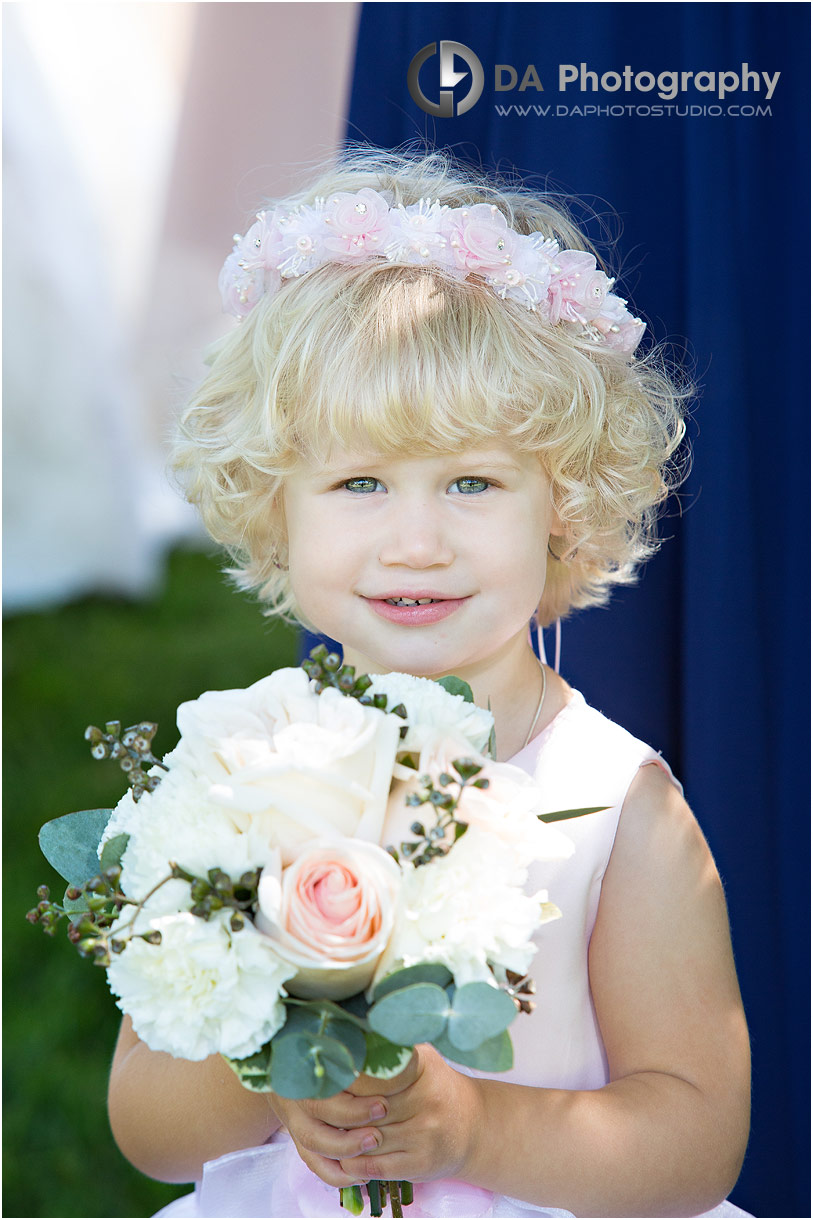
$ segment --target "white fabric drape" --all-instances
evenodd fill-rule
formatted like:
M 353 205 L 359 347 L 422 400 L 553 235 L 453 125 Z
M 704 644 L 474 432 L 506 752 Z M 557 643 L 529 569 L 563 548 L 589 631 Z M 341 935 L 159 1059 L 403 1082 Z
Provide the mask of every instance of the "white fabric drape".
M 174 410 L 202 369 L 200 349 L 229 325 L 221 312 L 215 283 L 232 236 L 264 195 L 293 187 L 302 164 L 332 152 L 343 133 L 359 6 L 354 3 L 85 4 L 62 0 L 58 5 L 4 6 L 4 604 L 7 611 L 33 609 L 91 592 L 148 593 L 160 578 L 162 555 L 168 543 L 199 528 L 165 476 L 166 442 Z

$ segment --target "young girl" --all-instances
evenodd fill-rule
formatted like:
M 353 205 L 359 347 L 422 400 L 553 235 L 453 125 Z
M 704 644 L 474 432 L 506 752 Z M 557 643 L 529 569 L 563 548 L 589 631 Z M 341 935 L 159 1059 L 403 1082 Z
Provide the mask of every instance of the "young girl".
M 512 1025 L 515 1067 L 501 1077 L 462 1071 L 421 1045 L 403 1075 L 387 1082 L 360 1077 L 352 1089 L 326 1100 L 298 1102 L 245 1090 L 219 1056 L 196 1064 L 151 1051 L 124 1020 L 111 1072 L 109 1106 L 114 1134 L 124 1155 L 151 1177 L 200 1185 L 160 1215 L 341 1215 L 337 1188 L 373 1178 L 415 1181 L 414 1215 L 517 1215 L 644 1216 L 745 1215 L 723 1200 L 738 1178 L 749 1129 L 749 1051 L 721 885 L 707 845 L 671 773 L 655 752 L 592 709 L 558 674 L 536 660 L 528 628 L 604 600 L 654 548 L 652 526 L 682 433 L 678 391 L 652 352 L 633 356 L 645 326 L 627 309 L 566 214 L 530 190 L 486 180 L 439 154 L 420 157 L 357 147 L 302 195 L 261 213 L 224 267 L 220 289 L 242 323 L 222 343 L 205 382 L 183 416 L 177 463 L 212 535 L 238 559 L 239 579 L 272 607 L 343 643 L 344 658 L 361 672 L 401 671 L 428 677 L 457 674 L 494 713 L 498 754 L 537 777 L 551 809 L 608 806 L 565 826 L 577 849 L 571 859 L 535 866 L 530 884 L 549 889 L 564 918 L 541 931 L 531 973 L 540 988 L 535 1010 Z

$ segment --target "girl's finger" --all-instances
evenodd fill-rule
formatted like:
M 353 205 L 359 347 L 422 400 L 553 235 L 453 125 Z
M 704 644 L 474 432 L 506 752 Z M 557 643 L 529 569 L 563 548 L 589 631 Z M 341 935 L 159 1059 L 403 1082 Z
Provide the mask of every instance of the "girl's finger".
M 338 1161 L 327 1158 L 306 1150 L 300 1154 L 305 1164 L 320 1178 L 329 1185 L 338 1188 L 359 1184 L 368 1180 L 348 1175 Z
M 342 1130 L 315 1120 L 309 1119 L 295 1130 L 289 1128 L 298 1148 L 309 1151 L 323 1157 L 327 1157 L 337 1161 L 343 1158 L 350 1158 L 368 1153 L 380 1147 L 382 1142 L 382 1133 L 371 1127 Z
M 320 1121 L 335 1127 L 347 1129 L 363 1127 L 386 1119 L 389 1109 L 389 1104 L 386 1098 L 380 1095 L 366 1096 L 355 1096 L 347 1091 L 325 1099 L 301 1103 L 303 1108 Z
M 415 1156 L 400 1151 L 378 1155 L 366 1155 L 350 1158 L 343 1158 L 339 1163 L 342 1172 L 346 1173 L 349 1181 L 356 1182 L 374 1180 L 395 1180 L 418 1181 L 423 1180 L 417 1169 Z

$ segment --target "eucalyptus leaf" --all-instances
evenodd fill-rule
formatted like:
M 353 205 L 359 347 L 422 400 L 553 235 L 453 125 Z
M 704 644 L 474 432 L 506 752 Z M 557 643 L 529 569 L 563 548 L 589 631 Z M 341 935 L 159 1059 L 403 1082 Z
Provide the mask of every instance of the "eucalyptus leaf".
M 374 1031 L 398 1045 L 413 1046 L 420 1042 L 431 1042 L 445 1029 L 449 1007 L 448 998 L 443 988 L 434 984 L 421 982 L 386 994 L 371 1007 L 368 1016 L 369 1023 Z
M 353 1062 L 356 1072 L 362 1072 L 367 1052 L 365 1034 L 355 1022 L 337 1015 L 334 1006 L 316 1002 L 306 1007 L 290 1007 L 285 1024 L 272 1041 L 274 1045 L 285 1036 L 300 1033 L 304 1033 L 318 1037 L 324 1035 L 342 1044 L 348 1052 Z
M 253 1055 L 242 1059 L 233 1059 L 223 1055 L 225 1060 L 239 1078 L 243 1086 L 251 1091 L 262 1092 L 271 1092 L 271 1068 L 272 1052 L 271 1043 L 266 1043 L 260 1050 Z
M 367 1055 L 362 1070 L 368 1075 L 381 1079 L 389 1079 L 399 1074 L 408 1065 L 413 1053 L 413 1047 L 398 1046 L 370 1030 L 366 1036 Z
M 123 833 L 114 836 L 105 843 L 100 858 L 100 866 L 103 871 L 119 865 L 130 838 L 129 834 Z
M 474 1050 L 483 1043 L 505 1030 L 517 1015 L 516 1005 L 506 992 L 483 982 L 473 982 L 457 988 L 448 1020 L 447 1036 L 457 1050 L 466 1052 Z
M 101 867 L 97 852 L 102 835 L 112 813 L 111 809 L 93 809 L 68 814 L 45 823 L 39 833 L 40 848 L 48 861 L 70 885 L 79 886 L 99 872 Z
M 438 685 L 442 686 L 447 692 L 453 695 L 461 695 L 466 702 L 470 703 L 474 702 L 472 690 L 468 683 L 452 674 L 436 680 Z
M 349 1050 L 340 1042 L 326 1036 L 303 1032 L 274 1037 L 271 1067 L 271 1088 L 282 1096 L 294 1099 L 329 1097 L 347 1088 L 358 1074 Z
M 545 822 L 553 822 L 571 819 L 606 810 L 611 807 L 603 806 L 605 807 L 591 807 L 561 810 L 537 815 L 539 820 Z
M 373 993 L 373 998 L 377 1001 L 387 994 L 395 990 L 399 990 L 414 983 L 433 983 L 440 987 L 447 987 L 452 981 L 452 974 L 445 966 L 437 962 L 425 962 L 409 967 L 399 969 L 388 975 L 377 984 Z
M 494 1072 L 508 1071 L 513 1065 L 513 1050 L 510 1037 L 506 1029 L 503 1032 L 487 1040 L 471 1051 L 462 1050 L 454 1045 L 445 1032 L 431 1041 L 434 1047 L 447 1059 L 481 1071 Z

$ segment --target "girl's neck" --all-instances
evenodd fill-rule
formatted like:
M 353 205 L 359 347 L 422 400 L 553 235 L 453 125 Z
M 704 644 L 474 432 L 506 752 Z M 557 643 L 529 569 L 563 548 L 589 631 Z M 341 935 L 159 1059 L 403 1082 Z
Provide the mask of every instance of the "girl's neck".
M 519 752 L 527 743 L 530 730 L 531 739 L 539 734 L 568 701 L 569 688 L 563 679 L 548 667 L 545 672 L 545 694 L 540 708 L 543 683 L 542 668 L 528 643 L 523 640 L 523 645 L 483 662 L 456 668 L 453 674 L 470 684 L 475 704 L 490 709 L 495 721 L 498 761 L 506 761 Z M 372 672 L 369 663 L 348 649 L 344 657 L 348 663 L 356 665 L 359 671 Z M 441 678 L 444 672 L 425 676 Z
M 519 664 L 512 669 L 502 668 L 495 672 L 487 670 L 480 674 L 458 674 L 471 684 L 475 703 L 483 707 L 489 706 L 494 716 L 497 744 L 497 761 L 505 761 L 515 756 L 524 746 L 544 729 L 567 702 L 569 689 L 564 680 L 551 669 L 545 666 L 544 683 L 542 668 L 529 646 L 519 659 Z M 544 698 L 540 705 L 544 684 Z

